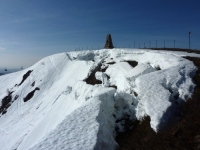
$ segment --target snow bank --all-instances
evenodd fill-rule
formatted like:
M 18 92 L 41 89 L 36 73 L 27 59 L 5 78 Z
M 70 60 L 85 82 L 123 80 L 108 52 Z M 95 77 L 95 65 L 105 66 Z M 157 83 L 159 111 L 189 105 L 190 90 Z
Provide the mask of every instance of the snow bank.
M 54 149 L 94 149 L 112 149 L 115 147 L 116 143 L 111 135 L 113 134 L 114 126 L 114 119 L 112 115 L 114 107 L 113 106 L 114 104 L 113 95 L 116 91 L 112 89 L 107 89 L 94 87 L 90 85 L 86 85 L 86 83 L 80 82 L 75 85 L 75 90 L 77 86 L 79 89 L 78 95 L 82 97 L 78 97 L 78 101 L 87 101 L 84 105 L 74 111 L 63 120 L 61 124 L 59 124 L 57 128 L 50 133 L 45 136 L 40 142 L 31 149 L 36 150 L 41 149 L 39 150 Z
M 61 53 L 47 57 L 41 60 L 33 66 L 22 71 L 2 76 L 0 76 L 0 100 L 4 99 L 0 106 L 7 111 L 0 114 L 0 150 L 14 149 L 23 150 L 35 149 L 39 150 L 48 149 L 109 149 L 114 149 L 117 145 L 115 138 L 116 130 L 120 132 L 124 130 L 124 120 L 128 119 L 132 120 L 137 119 L 141 119 L 147 115 L 151 117 L 151 126 L 156 132 L 173 116 L 178 104 L 182 103 L 190 97 L 195 86 L 191 79 L 195 72 L 196 68 L 193 63 L 181 57 L 177 54 L 146 50 L 138 50 L 118 49 L 108 50 L 105 49 L 96 51 L 88 51 Z M 93 72 L 96 79 L 102 81 L 102 84 L 90 85 L 85 83 L 85 79 Z M 30 98 L 26 103 L 23 99 L 32 92 L 36 88 L 40 88 Z M 134 61 L 138 62 L 137 67 L 133 67 L 126 61 Z M 100 70 L 94 70 L 99 66 L 101 66 Z M 29 76 L 25 77 L 28 71 L 30 71 Z M 24 77 L 24 82 L 20 84 Z M 10 100 L 8 95 L 10 92 Z

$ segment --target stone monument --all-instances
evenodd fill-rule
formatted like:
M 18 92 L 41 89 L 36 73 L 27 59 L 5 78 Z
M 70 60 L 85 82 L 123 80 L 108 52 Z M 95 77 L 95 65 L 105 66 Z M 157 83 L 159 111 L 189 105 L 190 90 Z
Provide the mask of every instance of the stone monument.
M 110 49 L 114 48 L 114 47 L 112 43 L 112 39 L 110 34 L 109 33 L 106 37 L 106 43 L 104 47 L 106 49 Z

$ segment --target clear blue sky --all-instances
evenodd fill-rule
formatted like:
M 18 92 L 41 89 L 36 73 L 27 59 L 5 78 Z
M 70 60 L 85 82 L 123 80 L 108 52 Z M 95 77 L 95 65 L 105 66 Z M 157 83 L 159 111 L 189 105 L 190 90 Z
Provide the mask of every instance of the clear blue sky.
M 135 46 L 139 48 L 139 42 L 141 47 L 144 47 L 144 41 L 147 48 L 151 40 L 151 47 L 155 47 L 156 39 L 158 43 L 158 47 L 163 47 L 165 39 L 165 47 L 173 47 L 173 41 L 176 40 L 176 47 L 188 48 L 188 32 L 192 31 L 191 40 L 191 48 L 200 49 L 200 0 L 127 0 L 123 1 L 117 0 L 0 0 L 0 67 L 18 67 L 22 66 L 26 67 L 31 65 L 42 58 L 49 55 L 61 52 L 72 51 L 80 47 L 80 49 L 85 48 L 92 49 L 103 48 L 105 42 L 105 38 L 108 33 L 112 34 L 113 42 L 115 47 L 133 47 L 135 39 Z

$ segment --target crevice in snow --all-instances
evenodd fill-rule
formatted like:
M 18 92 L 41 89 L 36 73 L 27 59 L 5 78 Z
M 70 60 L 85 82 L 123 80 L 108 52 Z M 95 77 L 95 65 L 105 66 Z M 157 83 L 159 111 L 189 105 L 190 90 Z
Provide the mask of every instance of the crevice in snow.
M 132 129 L 135 125 L 135 120 L 137 123 L 137 119 L 135 115 L 136 113 L 135 109 L 137 105 L 138 101 L 134 96 L 128 93 L 122 92 L 116 92 L 114 96 L 115 101 L 114 105 L 114 109 L 113 116 L 115 119 L 115 129 L 116 135 L 117 135 L 122 132 Z
M 158 65 L 156 67 L 155 65 L 155 69 L 158 71 L 161 70 L 161 69 L 159 65 Z
M 112 65 L 116 63 L 117 62 L 109 62 L 106 64 Z
M 87 84 L 95 85 L 96 84 L 100 84 L 103 82 L 101 81 L 96 79 L 95 74 L 96 72 L 101 70 L 101 64 L 100 64 L 93 70 L 92 70 L 91 74 L 88 76 L 89 77 L 84 80 Z
M 117 86 L 115 85 L 110 85 L 107 87 L 111 87 L 117 89 Z
M 100 72 L 104 75 L 104 78 L 108 78 L 109 80 L 110 77 L 104 73 L 106 71 L 107 67 L 103 66 L 105 67 L 102 67 L 102 63 L 100 62 L 98 66 L 97 64 L 97 67 L 91 71 L 90 75 L 84 80 L 87 84 L 95 85 L 96 84 L 102 84 L 102 79 L 97 79 L 96 76 L 97 78 L 97 73 Z
M 131 60 L 127 61 L 124 62 L 126 62 L 134 68 L 135 67 L 138 65 L 138 62 L 134 61 L 129 61 Z

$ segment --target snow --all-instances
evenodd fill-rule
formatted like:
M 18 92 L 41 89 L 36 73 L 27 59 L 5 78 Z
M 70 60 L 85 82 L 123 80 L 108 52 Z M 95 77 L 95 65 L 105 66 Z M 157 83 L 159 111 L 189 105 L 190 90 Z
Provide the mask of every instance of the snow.
M 106 86 L 105 87 L 109 86 L 108 79 L 107 75 L 105 73 L 98 71 L 95 73 L 95 78 L 98 80 L 102 81 L 102 85 Z
M 129 86 L 128 80 L 126 79 L 125 74 L 126 74 L 133 68 L 126 62 L 119 62 L 119 63 L 111 65 L 110 65 L 106 71 L 106 72 L 111 78 L 110 82 L 112 83 L 110 84 L 116 85 L 118 87 L 118 91 L 123 91 L 127 90 L 127 89 Z
M 107 149 L 112 150 L 118 145 L 115 141 L 116 129 L 120 132 L 124 130 L 124 119 L 129 119 L 133 120 L 137 119 L 141 120 L 148 115 L 151 119 L 151 126 L 154 131 L 158 131 L 170 118 L 174 116 L 177 106 L 187 100 L 191 95 L 195 86 L 192 79 L 197 69 L 192 62 L 180 57 L 187 56 L 200 57 L 200 55 L 183 52 L 142 50 L 128 49 L 111 49 L 113 50 L 101 49 L 103 50 L 89 51 L 69 52 L 57 54 L 44 58 L 31 67 L 18 72 L 0 76 L 0 98 L 1 100 L 8 95 L 8 91 L 12 92 L 12 98 L 10 104 L 5 114 L 0 113 L 0 150 L 18 150 L 75 149 L 73 150 L 82 149 Z M 91 85 L 86 83 L 85 80 L 99 65 L 106 71 L 97 70 L 95 74 L 96 79 L 102 81 L 102 84 Z M 39 88 L 27 102 L 24 102 L 24 98 L 37 87 Z M 19 85 L 23 77 L 29 70 L 33 70 L 23 83 Z M 136 67 L 133 67 L 126 61 L 135 61 L 139 63 Z M 15 99 L 16 95 L 19 98 Z M 113 88 L 115 85 L 117 89 Z
M 148 64 L 142 63 L 138 65 L 134 68 L 130 70 L 129 71 L 126 76 L 128 78 L 131 80 L 133 80 L 140 76 L 151 72 L 156 71 L 156 69 L 151 66 L 151 65 L 147 63 Z

